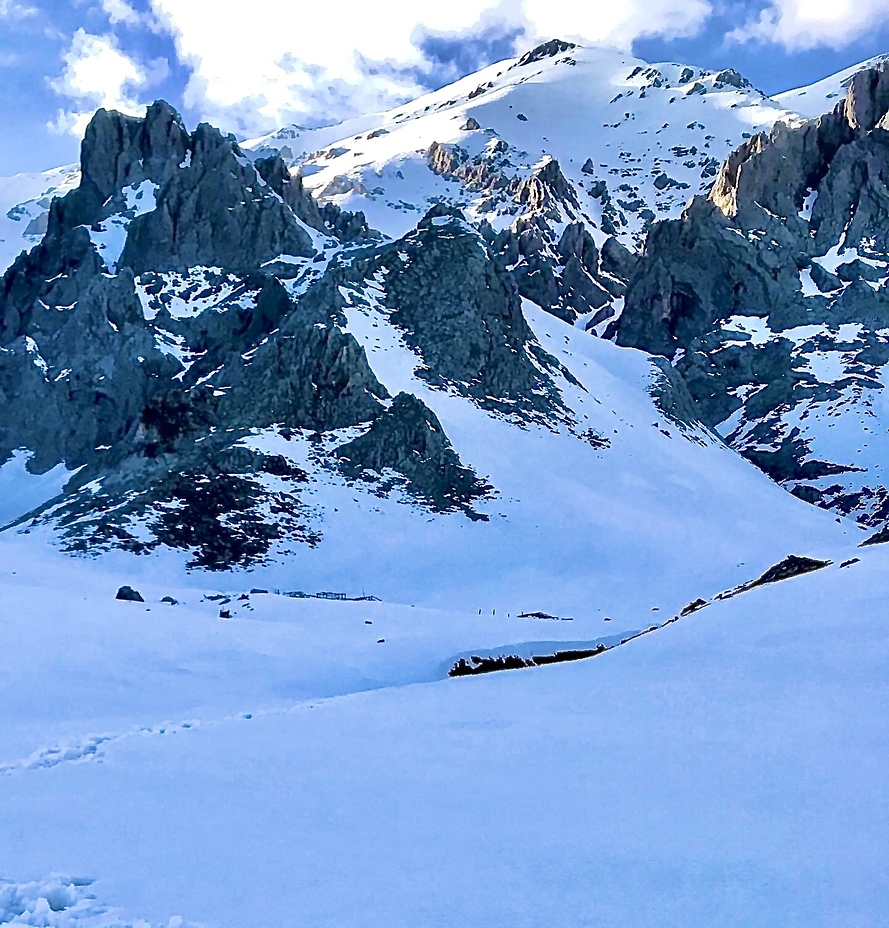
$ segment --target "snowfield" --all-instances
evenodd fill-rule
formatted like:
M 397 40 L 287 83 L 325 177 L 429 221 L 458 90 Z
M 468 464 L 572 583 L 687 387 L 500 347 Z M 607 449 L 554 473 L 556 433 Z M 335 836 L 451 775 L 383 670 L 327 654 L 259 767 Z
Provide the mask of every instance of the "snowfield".
M 447 680 L 447 668 L 458 650 L 567 634 L 570 623 L 448 613 L 380 603 L 321 603 L 255 593 L 251 611 L 226 621 L 191 591 L 187 605 L 160 605 L 153 588 L 146 604 L 113 601 L 114 575 L 100 583 L 94 564 L 61 572 L 52 587 L 7 574 L 3 581 L 2 703 L 13 728 L 4 727 L 0 811 L 0 924 L 52 925 L 427 926 L 457 923 L 495 925 L 885 925 L 889 902 L 883 850 L 889 837 L 884 759 L 889 748 L 889 647 L 882 590 L 887 550 L 837 548 L 833 566 L 719 602 L 587 661 Z
M 430 512 L 397 493 L 385 498 L 330 471 L 313 470 L 308 502 L 324 542 L 262 568 L 214 575 L 184 570 L 182 552 L 72 559 L 59 554 L 48 528 L 24 523 L 0 535 L 0 705 L 0 926 L 317 926 L 483 924 L 750 925 L 789 911 L 800 925 L 870 923 L 886 902 L 876 871 L 882 866 L 884 782 L 877 769 L 885 705 L 885 646 L 877 579 L 885 554 L 872 548 L 848 569 L 862 531 L 790 496 L 707 432 L 679 426 L 653 404 L 658 370 L 645 354 L 593 338 L 526 302 L 523 311 L 540 344 L 576 379 L 556 378 L 577 425 L 515 425 L 416 377 L 418 361 L 369 288 L 345 291 L 347 324 L 391 394 L 409 389 L 431 407 L 466 463 L 500 492 L 477 506 L 489 521 Z M 832 560 L 825 571 L 739 596 L 672 622 L 688 606 L 753 579 L 790 553 Z M 9 520 L 58 492 L 61 473 L 33 477 L 19 454 L 0 470 Z M 467 678 L 447 676 L 456 663 L 600 650 L 589 660 Z M 312 472 L 308 436 L 285 439 L 273 431 L 253 433 L 246 443 L 283 453 Z M 329 601 L 285 595 L 329 591 L 382 600 Z M 139 589 L 144 603 L 115 600 L 124 583 Z

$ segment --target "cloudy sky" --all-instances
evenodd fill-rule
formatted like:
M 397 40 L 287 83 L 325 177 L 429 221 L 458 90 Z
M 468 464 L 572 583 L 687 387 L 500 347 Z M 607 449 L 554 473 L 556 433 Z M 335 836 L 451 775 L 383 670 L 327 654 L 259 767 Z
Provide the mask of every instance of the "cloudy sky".
M 734 66 L 769 94 L 806 83 L 889 49 L 889 0 L 447 0 L 443 3 L 412 0 L 266 0 L 256 3 L 226 0 L 0 0 L 0 175 L 44 168 L 76 160 L 79 136 L 92 111 L 101 105 L 136 113 L 148 102 L 162 96 L 183 112 L 189 125 L 205 119 L 246 138 L 291 122 L 314 125 L 333 122 L 361 111 L 383 109 L 554 36 L 621 46 L 650 61 L 671 60 L 714 68 Z

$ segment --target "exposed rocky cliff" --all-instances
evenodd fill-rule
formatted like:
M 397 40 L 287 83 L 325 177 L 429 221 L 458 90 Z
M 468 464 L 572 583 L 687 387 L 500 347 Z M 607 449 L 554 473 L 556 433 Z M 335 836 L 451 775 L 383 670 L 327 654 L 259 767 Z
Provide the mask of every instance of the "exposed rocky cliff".
M 34 473 L 62 464 L 77 474 L 45 516 L 60 526 L 71 550 L 121 546 L 139 553 L 164 544 L 191 550 L 194 566 L 216 568 L 254 561 L 291 542 L 315 543 L 318 535 L 302 497 L 310 476 L 288 458 L 251 446 L 250 437 L 262 432 L 314 438 L 313 465 L 380 482 L 380 493 L 404 488 L 420 505 L 476 516 L 471 504 L 491 490 L 459 458 L 433 413 L 408 394 L 391 401 L 355 338 L 345 330 L 341 285 L 364 286 L 400 253 L 392 248 L 377 250 L 363 217 L 317 206 L 279 159 L 247 160 L 233 139 L 204 124 L 190 135 L 173 109 L 159 102 L 141 120 L 100 110 L 86 131 L 80 187 L 53 203 L 43 241 L 16 261 L 0 283 L 0 462 L 26 448 Z M 530 337 L 507 279 L 489 294 L 499 272 L 477 233 L 461 247 L 430 222 L 405 244 L 415 263 L 392 270 L 393 313 L 416 338 L 427 379 L 443 388 L 459 379 L 477 384 L 480 399 L 546 409 L 559 402 L 554 386 L 542 401 L 546 379 L 528 356 Z M 438 301 L 440 317 L 455 313 L 461 327 L 478 333 L 461 356 L 457 329 L 439 332 L 416 316 L 417 300 Z M 462 276 L 460 306 L 433 283 L 455 273 Z
M 654 225 L 629 287 L 617 341 L 669 357 L 688 385 L 700 420 L 721 430 L 730 444 L 802 498 L 848 513 L 869 524 L 889 519 L 889 496 L 881 472 L 886 424 L 880 411 L 889 358 L 889 68 L 885 63 L 852 76 L 846 95 L 829 114 L 796 126 L 779 123 L 769 135 L 757 135 L 732 154 L 722 167 L 708 199 L 694 199 L 681 219 Z

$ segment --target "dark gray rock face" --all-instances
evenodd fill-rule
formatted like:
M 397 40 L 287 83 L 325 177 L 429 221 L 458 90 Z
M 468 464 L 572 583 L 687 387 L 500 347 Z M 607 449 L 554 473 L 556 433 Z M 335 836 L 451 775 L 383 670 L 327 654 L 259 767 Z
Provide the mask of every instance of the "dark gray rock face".
M 379 400 L 389 396 L 371 370 L 363 350 L 352 336 L 339 330 L 333 322 L 323 327 L 301 321 L 299 312 L 294 312 L 274 335 L 255 349 L 246 361 L 238 354 L 227 358 L 220 371 L 205 382 L 222 395 L 215 405 L 220 419 L 242 427 L 265 428 L 275 425 L 319 431 L 341 428 L 375 419 L 382 411 Z
M 492 258 L 479 234 L 453 209 L 439 208 L 431 210 L 414 231 L 360 267 L 366 280 L 381 272 L 385 280 L 386 304 L 391 320 L 402 329 L 406 341 L 424 360 L 417 374 L 435 387 L 453 389 L 476 400 L 481 407 L 507 415 L 543 418 L 562 415 L 561 399 L 551 378 L 540 369 L 557 369 L 557 363 L 541 349 L 522 314 L 520 297 L 511 279 Z
M 889 518 L 889 496 L 867 448 L 874 445 L 869 435 L 886 381 L 889 349 L 889 132 L 881 126 L 889 111 L 889 68 L 884 64 L 851 79 L 847 98 L 828 114 L 794 129 L 778 123 L 770 136 L 757 136 L 740 147 L 724 163 L 708 199 L 694 199 L 680 220 L 657 224 L 651 229 L 644 254 L 632 270 L 617 341 L 667 357 L 685 381 L 701 422 L 721 429 L 729 443 L 797 495 L 870 524 Z M 841 414 L 860 421 L 860 438 L 841 451 L 829 437 L 833 419 Z
M 66 309 L 37 307 L 31 318 L 27 333 L 0 347 L 0 399 L 4 412 L 0 420 L 0 457 L 5 459 L 14 448 L 28 447 L 35 453 L 31 464 L 39 473 L 63 461 L 76 468 L 95 458 L 95 448 L 123 443 L 133 437 L 141 410 L 164 388 L 165 383 L 180 367 L 157 349 L 152 334 L 147 330 L 133 288 L 133 275 L 126 273 L 116 278 L 94 277 L 83 288 L 76 302 Z
M 506 142 L 492 139 L 484 152 L 472 158 L 459 146 L 434 143 L 427 152 L 427 163 L 435 173 L 460 182 L 465 189 L 489 194 L 492 202 L 502 202 L 517 217 L 510 227 L 495 235 L 489 227 L 483 229 L 490 248 L 499 257 L 501 265 L 513 278 L 520 294 L 563 320 L 573 323 L 580 317 L 608 308 L 591 323 L 595 325 L 615 314 L 610 304 L 624 293 L 627 278 L 613 263 L 610 269 L 600 265 L 599 254 L 587 228 L 592 221 L 583 211 L 577 192 L 564 175 L 557 160 L 549 158 L 530 176 L 521 177 L 514 174 Z M 631 254 L 614 239 L 612 247 Z M 567 226 L 561 233 L 556 230 L 567 221 Z
M 92 243 L 88 232 L 84 227 L 65 228 L 59 220 L 59 201 L 53 201 L 49 216 L 48 230 L 42 241 L 29 252 L 22 252 L 0 281 L 0 345 L 21 336 L 28 330 L 34 310 L 42 305 L 70 305 L 76 301 L 80 291 L 102 272 L 103 263 Z
M 140 593 L 128 585 L 121 586 L 116 595 L 116 600 L 144 603 L 144 599 Z
M 621 293 L 623 284 L 600 271 L 599 252 L 590 234 L 582 223 L 574 222 L 567 225 L 558 241 L 546 219 L 518 220 L 514 227 L 491 237 L 490 244 L 501 265 L 513 279 L 519 293 L 566 322 L 574 323 L 578 317 L 602 309 Z
M 116 547 L 139 553 L 165 546 L 187 550 L 193 568 L 213 570 L 260 563 L 277 552 L 320 542 L 316 515 L 305 499 L 312 476 L 285 454 L 257 450 L 249 441 L 257 432 L 311 445 L 311 467 L 371 481 L 381 495 L 401 487 L 420 506 L 482 519 L 472 505 L 492 490 L 461 462 L 434 414 L 414 397 L 402 394 L 390 403 L 362 348 L 345 329 L 343 286 L 360 287 L 382 269 L 392 282 L 392 311 L 416 336 L 430 383 L 464 389 L 496 408 L 499 399 L 512 413 L 519 399 L 536 415 L 556 409 L 559 393 L 535 365 L 548 363 L 518 310 L 518 295 L 473 230 L 438 229 L 431 220 L 404 244 L 412 258 L 402 267 L 397 249 L 379 246 L 362 215 L 317 206 L 277 157 L 251 164 L 231 138 L 204 124 L 190 135 L 172 108 L 159 102 L 140 120 L 100 110 L 86 133 L 81 187 L 52 203 L 43 242 L 15 262 L 0 283 L 0 464 L 19 448 L 30 452 L 29 469 L 41 473 L 63 462 L 76 476 L 41 517 L 57 527 L 66 550 L 81 554 Z M 315 252 L 312 228 L 326 249 L 350 244 L 342 258 Z M 363 436 L 341 447 L 343 428 L 363 428 Z M 469 275 L 459 287 L 450 275 L 456 267 Z M 464 345 L 459 326 L 466 325 L 470 338 Z
M 130 267 L 137 273 L 147 270 L 184 270 L 195 265 L 224 267 L 239 272 L 249 271 L 281 254 L 308 257 L 315 253 L 311 241 L 291 209 L 262 181 L 253 165 L 242 155 L 233 139 L 225 137 L 214 128 L 202 123 L 193 134 L 190 164 L 176 172 L 157 195 L 157 208 L 132 220 L 120 265 Z
M 313 229 L 332 236 L 342 242 L 351 243 L 373 238 L 363 213 L 359 212 L 354 213 L 343 211 L 333 204 L 326 204 L 322 207 L 305 191 L 302 178 L 299 174 L 293 175 L 280 155 L 256 159 L 254 166 L 261 177 L 284 201 L 291 208 L 295 215 Z
M 108 199 L 114 197 L 122 188 L 149 180 L 161 186 L 171 178 L 191 147 L 191 141 L 177 113 L 165 102 L 159 101 L 148 108 L 145 118 L 129 117 L 113 111 L 99 110 L 88 125 L 81 151 L 82 179 L 77 199 L 89 205 L 89 211 L 94 217 Z M 88 211 L 86 206 L 82 206 L 85 216 Z
M 355 479 L 360 479 L 370 470 L 372 480 L 377 480 L 377 475 L 393 469 L 403 476 L 406 490 L 437 512 L 464 511 L 470 518 L 488 520 L 487 515 L 477 513 L 472 507 L 474 502 L 487 496 L 493 488 L 482 482 L 472 470 L 462 465 L 435 414 L 418 398 L 409 394 L 402 393 L 396 396 L 387 412 L 375 420 L 368 432 L 337 449 L 343 473 Z

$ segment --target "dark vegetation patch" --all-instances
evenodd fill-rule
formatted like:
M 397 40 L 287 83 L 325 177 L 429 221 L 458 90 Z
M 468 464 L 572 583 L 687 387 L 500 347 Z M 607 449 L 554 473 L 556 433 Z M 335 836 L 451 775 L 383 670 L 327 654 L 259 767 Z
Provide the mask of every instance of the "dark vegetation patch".
M 833 562 L 829 560 L 822 560 L 804 556 L 790 555 L 768 569 L 758 578 L 743 584 L 731 590 L 719 594 L 716 598 L 723 600 L 758 587 L 777 582 L 819 570 L 830 566 Z
M 280 455 L 259 455 L 242 448 L 229 448 L 193 460 L 179 471 L 169 468 L 178 457 L 151 461 L 151 469 L 141 475 L 145 489 L 134 492 L 128 482 L 110 482 L 76 494 L 58 511 L 47 515 L 59 523 L 66 553 L 92 555 L 116 548 L 143 555 L 163 545 L 189 552 L 188 569 L 223 570 L 265 563 L 275 547 L 287 542 L 317 545 L 321 536 L 307 525 L 309 512 L 296 489 L 309 482 L 307 473 Z M 268 486 L 269 477 L 282 481 L 278 487 Z
M 151 527 L 160 544 L 195 552 L 188 566 L 212 570 L 223 570 L 262 561 L 276 541 L 295 536 L 308 543 L 313 544 L 313 535 L 300 520 L 300 506 L 290 494 L 269 492 L 248 476 L 237 474 L 182 473 L 170 476 L 160 498 L 171 500 L 172 506 L 161 511 Z M 268 519 L 260 506 L 264 501 L 273 519 Z
M 831 560 L 821 560 L 803 556 L 789 555 L 777 564 L 772 566 L 757 579 L 749 584 L 751 588 L 777 582 L 797 576 L 822 569 L 832 564 Z
M 458 659 L 448 673 L 449 677 L 471 676 L 505 670 L 521 669 L 590 658 L 609 650 L 605 644 L 600 644 L 592 649 L 576 649 L 561 651 L 548 655 L 542 655 L 525 658 L 518 655 L 511 655 L 492 657 L 471 656 L 468 661 L 464 658 Z
M 886 526 L 876 533 L 860 543 L 859 547 L 863 547 L 881 544 L 889 542 L 889 526 Z

